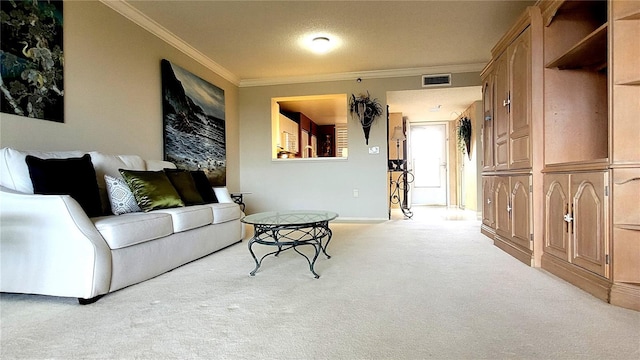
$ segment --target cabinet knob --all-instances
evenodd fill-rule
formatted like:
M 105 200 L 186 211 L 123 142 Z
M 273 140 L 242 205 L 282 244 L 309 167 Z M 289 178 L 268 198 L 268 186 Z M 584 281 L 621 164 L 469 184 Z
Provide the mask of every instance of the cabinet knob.
M 507 100 L 503 100 L 503 107 L 506 107 L 510 105 L 510 99 L 505 99 Z
M 487 199 L 487 204 L 491 204 L 492 200 L 491 202 L 491 199 Z
M 512 207 L 511 206 L 507 206 L 507 210 L 506 208 L 507 212 L 511 212 L 512 211 Z
M 564 215 L 564 221 L 568 223 L 571 223 L 573 219 L 573 217 L 571 216 L 572 215 L 568 213 Z

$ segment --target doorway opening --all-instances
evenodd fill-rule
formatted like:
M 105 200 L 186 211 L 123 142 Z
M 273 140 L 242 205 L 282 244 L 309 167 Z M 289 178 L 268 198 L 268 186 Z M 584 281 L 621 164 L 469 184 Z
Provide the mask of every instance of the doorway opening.
M 408 149 L 409 163 L 414 175 L 414 180 L 411 184 L 410 197 L 412 205 L 426 205 L 447 206 L 448 191 L 447 178 L 448 171 L 447 140 L 447 123 L 417 123 L 415 124 L 409 124 Z
M 482 165 L 481 160 L 481 138 L 483 122 L 482 105 L 482 86 L 469 86 L 467 87 L 451 87 L 432 89 L 393 91 L 387 92 L 387 101 L 389 113 L 389 131 L 391 132 L 395 125 L 392 120 L 399 117 L 406 125 L 406 163 L 415 180 L 410 185 L 407 199 L 411 206 L 440 206 L 460 208 L 478 215 L 481 196 L 479 188 Z M 457 138 L 457 130 L 461 118 L 469 118 L 472 123 L 471 147 L 467 153 L 461 153 Z M 389 161 L 395 159 L 395 149 L 391 148 L 394 143 L 389 146 Z

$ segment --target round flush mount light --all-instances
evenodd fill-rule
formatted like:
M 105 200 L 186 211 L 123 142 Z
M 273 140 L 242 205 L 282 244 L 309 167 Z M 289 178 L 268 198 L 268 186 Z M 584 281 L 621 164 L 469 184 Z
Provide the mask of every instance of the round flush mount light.
M 313 51 L 320 54 L 325 53 L 329 51 L 331 47 L 331 43 L 329 38 L 325 36 L 320 36 L 312 39 L 311 47 Z
M 329 52 L 335 49 L 340 46 L 340 42 L 338 38 L 334 36 L 323 33 L 316 33 L 312 34 L 307 34 L 299 39 L 299 44 L 303 47 L 317 54 L 324 54 Z

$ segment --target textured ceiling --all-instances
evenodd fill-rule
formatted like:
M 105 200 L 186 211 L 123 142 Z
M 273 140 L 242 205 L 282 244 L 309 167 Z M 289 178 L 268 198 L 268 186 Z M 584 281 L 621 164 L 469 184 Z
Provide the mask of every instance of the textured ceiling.
M 148 1 L 125 1 L 142 15 L 195 49 L 237 79 L 240 85 L 316 81 L 381 75 L 405 74 L 410 70 L 438 69 L 438 72 L 448 72 L 447 67 L 478 71 L 489 61 L 491 49 L 527 6 L 533 5 L 535 1 L 512 0 L 474 1 L 441 0 L 421 1 L 230 1 L 146 0 Z M 452 119 L 482 96 L 478 87 L 471 89 L 441 89 L 397 92 L 386 94 L 391 112 L 402 112 L 413 121 L 435 121 Z M 315 34 L 329 36 L 336 47 L 327 54 L 316 55 L 301 45 L 302 39 Z M 302 109 L 327 118 L 336 105 L 327 101 L 328 106 Z M 440 112 L 428 111 L 440 104 Z
M 329 74 L 380 71 L 453 65 L 483 64 L 489 61 L 491 48 L 525 8 L 535 1 L 504 0 L 492 1 L 184 1 L 127 1 L 135 8 L 242 80 L 325 75 Z M 300 40 L 312 34 L 326 34 L 339 46 L 325 55 L 314 54 L 300 45 Z
M 435 121 L 445 121 L 458 118 L 472 103 L 482 99 L 481 86 L 471 86 L 473 87 L 446 88 L 423 90 L 396 91 L 387 93 L 387 102 L 390 112 L 400 112 L 407 117 L 410 122 Z

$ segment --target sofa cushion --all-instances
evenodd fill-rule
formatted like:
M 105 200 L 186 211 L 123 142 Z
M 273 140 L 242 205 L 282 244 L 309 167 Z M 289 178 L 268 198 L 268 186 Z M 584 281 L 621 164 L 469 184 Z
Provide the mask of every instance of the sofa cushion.
M 138 204 L 143 211 L 147 212 L 152 210 L 179 207 L 183 207 L 184 203 L 166 175 L 163 171 L 137 171 L 120 169 L 120 172 L 132 191 Z
M 48 152 L 32 150 L 26 151 L 22 151 L 10 148 L 2 148 L 0 151 L 0 185 L 19 192 L 33 194 L 34 191 L 27 164 L 26 163 L 26 156 L 31 155 L 42 159 L 57 158 L 66 158 L 79 157 L 83 156 L 86 152 L 78 151 L 62 151 Z
M 165 173 L 180 196 L 186 205 L 194 205 L 205 204 L 197 188 L 194 180 L 190 172 L 186 170 L 176 169 L 164 169 Z
M 213 215 L 213 224 L 217 224 L 239 219 L 242 215 L 239 205 L 235 203 L 216 203 L 207 205 L 212 209 Z
M 206 205 L 194 205 L 185 207 L 168 209 L 162 209 L 153 211 L 153 213 L 162 213 L 170 215 L 173 223 L 173 229 L 175 233 L 189 230 L 203 226 L 213 224 L 213 213 L 210 207 Z
M 108 216 L 93 218 L 91 219 L 98 230 L 108 244 L 111 249 L 117 249 L 160 238 L 173 234 L 173 223 L 170 215 L 162 213 L 147 213 L 139 212 L 135 213 L 124 214 L 120 216 Z
M 216 203 L 218 202 L 216 195 L 204 171 L 198 170 L 196 171 L 191 171 L 192 178 L 193 178 L 197 188 L 205 204 Z
M 69 195 L 77 201 L 89 217 L 101 216 L 103 212 L 94 168 L 89 154 L 86 154 L 78 158 L 54 159 L 41 159 L 31 155 L 25 157 L 35 194 L 56 195 Z
M 104 175 L 111 212 L 115 215 L 119 215 L 127 213 L 142 211 L 138 205 L 134 196 L 124 179 L 113 177 L 108 175 Z

